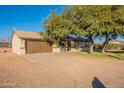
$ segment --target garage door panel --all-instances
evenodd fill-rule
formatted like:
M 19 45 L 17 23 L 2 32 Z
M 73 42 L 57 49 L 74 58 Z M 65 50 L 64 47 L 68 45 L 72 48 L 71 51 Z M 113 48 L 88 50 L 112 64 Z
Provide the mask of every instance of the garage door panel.
M 40 42 L 42 41 L 27 41 L 27 50 L 26 48 L 28 54 L 29 53 L 34 53 L 47 52 L 52 52 L 52 46 L 51 48 L 47 42 L 42 42 L 44 41 Z

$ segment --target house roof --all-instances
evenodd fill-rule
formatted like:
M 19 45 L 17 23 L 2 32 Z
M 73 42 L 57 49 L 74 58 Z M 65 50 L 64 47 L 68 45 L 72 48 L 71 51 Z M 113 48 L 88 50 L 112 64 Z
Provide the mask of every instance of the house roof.
M 67 36 L 67 38 L 77 42 L 78 41 L 86 42 L 90 42 L 90 40 L 84 37 L 80 36 L 79 37 L 75 35 L 71 35 Z
M 113 40 L 109 42 L 114 43 L 124 44 L 124 41 L 114 40 Z
M 23 39 L 42 39 L 43 38 L 40 34 L 39 32 L 31 32 L 19 30 L 14 30 L 14 33 L 19 37 Z

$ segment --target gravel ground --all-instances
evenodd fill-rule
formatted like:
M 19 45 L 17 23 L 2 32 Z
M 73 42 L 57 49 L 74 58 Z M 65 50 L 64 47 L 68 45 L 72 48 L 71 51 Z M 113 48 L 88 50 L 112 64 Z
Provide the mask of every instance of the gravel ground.
M 106 59 L 102 60 L 98 60 L 81 56 L 75 56 L 69 53 L 60 53 L 50 54 L 52 53 L 46 54 L 32 54 L 24 56 L 19 56 L 15 54 L 8 52 L 10 53 L 1 53 L 0 56 L 0 87 L 20 87 L 18 88 L 25 87 L 31 87 L 29 88 L 36 87 L 58 87 L 56 88 L 62 87 L 67 88 L 72 87 L 70 88 L 82 87 L 86 87 L 84 88 L 91 87 L 99 87 L 100 85 L 104 85 L 104 87 L 124 87 L 124 62 L 117 60 L 108 60 Z

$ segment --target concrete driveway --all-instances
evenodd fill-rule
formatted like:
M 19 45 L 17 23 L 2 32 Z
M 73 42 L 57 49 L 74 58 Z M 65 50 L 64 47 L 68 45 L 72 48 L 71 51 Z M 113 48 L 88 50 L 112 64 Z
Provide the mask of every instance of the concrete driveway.
M 61 52 L 61 53 L 33 53 L 33 54 L 26 54 L 26 55 L 23 55 L 23 57 L 24 57 L 30 61 L 32 62 L 51 62 L 51 61 L 61 61 L 61 59 L 64 59 L 64 61 L 69 61 L 68 59 L 70 59 L 69 57 L 71 57 L 72 55 L 69 54 L 69 53 L 66 52 Z M 71 60 L 70 61 L 71 61 Z

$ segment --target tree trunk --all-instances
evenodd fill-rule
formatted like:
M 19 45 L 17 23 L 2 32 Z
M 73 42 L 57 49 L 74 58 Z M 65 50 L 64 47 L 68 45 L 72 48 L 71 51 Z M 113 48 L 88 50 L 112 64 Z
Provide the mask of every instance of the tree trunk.
M 68 38 L 66 41 L 67 47 L 67 51 L 70 51 L 71 50 L 71 46 L 70 41 Z
M 93 51 L 94 44 L 92 43 L 90 44 L 89 53 L 92 53 Z
M 79 47 L 79 42 L 80 44 L 79 39 L 79 38 L 78 36 L 77 47 L 78 49 Z
M 92 53 L 93 51 L 94 43 L 92 35 L 89 36 L 90 38 L 91 43 L 89 45 L 89 53 Z
M 69 40 L 67 40 L 67 51 L 69 51 L 70 50 L 69 45 Z
M 109 33 L 108 35 L 107 33 L 105 41 L 103 44 L 101 52 L 104 53 L 107 45 L 110 39 L 109 37 Z
M 106 40 L 103 45 L 102 50 L 101 52 L 104 53 L 106 48 L 107 42 Z

